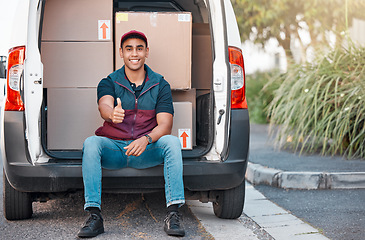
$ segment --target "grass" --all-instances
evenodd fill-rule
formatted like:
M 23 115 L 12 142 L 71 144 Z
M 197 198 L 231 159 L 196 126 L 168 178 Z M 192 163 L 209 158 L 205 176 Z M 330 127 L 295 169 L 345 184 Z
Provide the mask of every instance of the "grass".
M 276 143 L 281 147 L 289 147 L 301 152 L 315 152 L 319 151 L 324 155 L 331 155 L 340 154 L 349 158 L 358 157 L 365 158 L 365 47 L 356 48 L 352 46 L 347 49 L 339 48 L 319 58 L 312 64 L 290 66 L 286 75 L 279 75 L 268 82 L 262 90 L 271 89 L 279 84 L 279 88 L 274 91 L 274 97 L 268 107 L 268 116 L 271 124 L 281 125 L 276 138 Z
M 269 86 L 264 89 L 264 87 L 274 76 L 278 75 L 278 72 L 274 71 L 272 72 L 258 72 L 254 74 L 246 76 L 246 94 L 248 105 L 249 112 L 250 116 L 250 122 L 261 124 L 268 123 L 269 121 L 266 113 L 267 107 L 274 97 L 274 92 L 279 86 L 278 82 L 275 82 Z

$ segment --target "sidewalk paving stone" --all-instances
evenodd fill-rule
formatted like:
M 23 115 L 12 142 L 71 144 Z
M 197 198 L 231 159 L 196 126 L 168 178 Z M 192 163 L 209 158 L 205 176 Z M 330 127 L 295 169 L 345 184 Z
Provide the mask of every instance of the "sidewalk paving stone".
M 250 184 L 246 184 L 246 198 L 244 212 L 247 216 L 251 218 L 261 227 L 267 232 L 275 239 L 280 240 L 324 240 L 328 238 L 323 235 L 315 228 L 304 222 L 296 217 L 292 215 L 287 211 L 268 200 L 262 200 L 267 199 Z

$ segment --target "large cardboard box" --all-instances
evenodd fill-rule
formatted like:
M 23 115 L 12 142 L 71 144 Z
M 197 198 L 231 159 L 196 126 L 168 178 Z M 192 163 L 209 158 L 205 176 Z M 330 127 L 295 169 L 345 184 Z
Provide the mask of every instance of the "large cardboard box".
M 90 136 L 94 135 L 95 130 L 102 125 L 104 121 L 100 116 L 97 105 L 96 88 L 87 88 L 83 89 L 73 88 L 52 88 L 48 90 L 48 96 L 47 100 L 48 104 L 47 110 L 48 114 L 47 123 L 47 147 L 51 150 L 81 150 L 85 139 Z
M 192 122 L 191 137 L 193 146 L 196 146 L 196 89 L 192 89 L 188 90 L 183 90 L 185 91 L 177 90 L 173 90 L 172 93 L 173 103 L 180 102 L 189 102 L 191 103 L 192 111 L 192 120 L 188 119 L 188 115 L 186 116 L 182 114 L 181 113 L 182 118 L 182 121 L 193 121 Z M 177 125 L 179 121 L 181 121 L 176 114 L 176 111 L 179 111 L 180 109 L 175 110 L 175 111 L 174 121 L 178 122 L 176 123 Z M 181 114 L 177 113 L 179 115 Z
M 112 41 L 113 31 L 112 27 L 113 9 L 113 0 L 47 0 L 45 6 L 42 35 L 42 40 L 45 41 Z M 105 31 L 105 38 L 103 38 L 103 34 Z
M 43 42 L 41 46 L 41 51 L 42 61 L 44 65 L 44 88 L 74 87 L 96 87 L 101 79 L 108 76 L 113 70 L 113 42 Z
M 193 131 L 192 118 L 193 118 L 192 111 L 192 103 L 190 102 L 173 102 L 174 110 L 175 111 L 174 116 L 172 132 L 172 135 L 176 136 L 180 139 L 181 145 L 183 150 L 187 150 L 192 149 L 193 144 L 192 135 Z
M 148 41 L 148 45 L 150 49 L 149 56 L 146 62 L 153 70 L 163 75 L 170 84 L 172 89 L 191 89 L 191 58 L 192 36 L 192 20 L 191 13 L 187 12 L 172 13 L 154 12 L 117 12 L 115 18 L 115 51 L 116 61 L 115 69 L 119 69 L 123 64 L 123 60 L 119 57 L 120 39 L 123 34 L 131 30 L 137 30 L 146 34 Z

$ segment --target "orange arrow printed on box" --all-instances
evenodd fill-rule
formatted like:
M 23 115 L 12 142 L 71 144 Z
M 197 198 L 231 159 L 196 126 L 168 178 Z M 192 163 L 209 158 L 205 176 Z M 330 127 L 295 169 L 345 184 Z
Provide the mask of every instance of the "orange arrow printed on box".
M 186 148 L 187 146 L 187 138 L 190 136 L 184 131 L 181 135 L 180 137 L 183 138 L 183 148 Z
M 108 26 L 104 23 L 103 23 L 100 28 L 103 30 L 103 39 L 106 39 L 106 33 Z

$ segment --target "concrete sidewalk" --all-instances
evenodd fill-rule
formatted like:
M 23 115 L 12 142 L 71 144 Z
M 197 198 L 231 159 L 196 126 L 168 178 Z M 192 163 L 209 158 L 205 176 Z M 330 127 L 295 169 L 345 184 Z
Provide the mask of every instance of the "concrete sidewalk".
M 365 160 L 346 160 L 338 156 L 332 157 L 322 156 L 318 154 L 308 155 L 303 155 L 283 150 L 280 151 L 275 149 L 271 140 L 268 135 L 268 125 L 251 124 L 250 149 L 250 154 L 248 166 L 246 174 L 246 179 L 254 185 L 264 184 L 287 189 L 352 189 L 365 188 Z
M 221 219 L 215 216 L 213 212 L 213 208 L 211 203 L 202 203 L 196 200 L 186 201 L 190 209 L 206 230 L 215 240 L 243 240 L 275 239 L 286 240 L 328 240 L 328 238 L 321 234 L 320 230 L 313 227 L 293 215 L 289 212 L 270 201 L 250 184 L 246 184 L 245 206 L 242 215 L 237 219 Z M 251 226 L 246 221 L 247 217 L 256 223 L 259 227 Z

